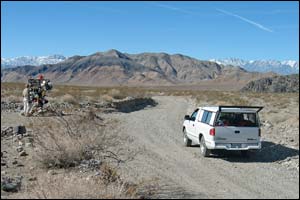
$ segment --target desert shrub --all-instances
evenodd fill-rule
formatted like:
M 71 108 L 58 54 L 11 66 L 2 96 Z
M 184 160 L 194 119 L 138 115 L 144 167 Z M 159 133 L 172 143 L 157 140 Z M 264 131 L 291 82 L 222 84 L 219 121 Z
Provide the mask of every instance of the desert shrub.
M 101 173 L 101 178 L 105 185 L 109 184 L 113 182 L 119 181 L 121 180 L 119 175 L 117 171 L 117 168 L 114 168 L 109 165 L 105 163 L 106 164 L 101 165 L 100 169 Z
M 123 94 L 122 93 L 120 90 L 116 89 L 112 89 L 108 92 L 108 96 L 109 95 L 115 99 L 124 99 L 126 96 Z
M 91 103 L 96 103 L 97 101 L 95 97 L 91 96 L 86 96 L 84 100 Z
M 196 94 L 192 94 L 192 97 L 196 99 L 199 104 L 204 103 L 204 102 L 209 104 L 210 105 L 250 105 L 248 98 L 239 93 L 231 92 L 210 91 L 209 91 L 204 91 Z
M 78 102 L 75 97 L 69 94 L 66 94 L 61 97 L 61 102 L 64 102 L 72 104 L 77 104 Z
M 158 190 L 157 180 L 144 180 L 137 183 L 128 182 L 123 180 L 118 179 L 118 181 L 112 182 L 105 184 L 101 176 L 95 176 L 81 177 L 76 174 L 68 172 L 64 172 L 54 176 L 47 174 L 39 178 L 33 186 L 31 190 L 30 188 L 26 193 L 17 193 L 14 197 L 19 199 L 20 198 L 25 199 L 63 199 L 149 199 L 154 197 Z
M 81 160 L 87 159 L 87 160 L 91 158 L 91 155 L 85 150 L 85 146 L 84 144 L 88 142 L 86 138 L 82 140 L 79 140 L 79 137 L 70 135 L 71 134 L 65 134 L 63 131 L 59 130 L 60 126 L 56 126 L 55 128 L 49 127 L 49 130 L 40 130 L 37 134 L 35 138 L 37 145 L 38 149 L 37 154 L 38 161 L 43 164 L 46 168 L 55 167 L 64 168 L 73 167 L 79 164 Z
M 34 199 L 38 198 L 39 199 L 118 199 L 139 198 L 136 193 L 138 189 L 138 185 L 121 181 L 113 182 L 109 184 L 104 184 L 102 178 L 98 176 L 81 177 L 73 173 L 65 172 L 54 176 L 47 174 L 37 180 L 36 184 L 25 194 L 20 194 L 13 197 L 19 198 Z
M 23 98 L 21 93 L 19 96 L 15 95 L 11 95 L 7 97 L 6 97 L 2 99 L 12 103 L 18 103 L 23 102 Z
M 103 102 L 101 101 L 108 102 L 112 102 L 113 101 L 113 97 L 109 95 L 105 94 L 101 95 L 100 94 L 99 101 Z
M 117 154 L 113 153 L 110 148 L 118 146 L 119 141 L 112 134 L 108 134 L 100 118 L 91 111 L 86 114 L 87 115 L 67 119 L 62 116 L 59 116 L 50 122 L 39 121 L 35 120 L 35 128 L 34 126 L 36 144 L 38 148 L 36 154 L 37 159 L 43 166 L 48 168 L 50 167 L 65 168 L 74 167 L 84 160 L 95 159 L 103 160 L 107 158 L 113 159 L 119 162 L 121 162 Z
M 60 168 L 59 173 L 54 176 L 50 174 L 44 174 L 44 177 L 39 176 L 35 186 L 20 197 L 21 198 L 49 198 L 53 199 L 58 198 L 91 198 L 95 199 L 130 198 L 134 198 L 149 197 L 154 194 L 156 184 L 150 185 L 149 182 L 143 182 L 136 184 L 128 182 L 122 179 L 119 173 L 119 163 L 125 163 L 129 158 L 121 159 L 122 153 L 121 142 L 128 138 L 117 136 L 105 130 L 107 130 L 102 119 L 92 110 L 80 116 L 64 117 L 58 116 L 54 119 L 35 118 L 31 123 L 36 146 L 35 157 L 43 167 L 50 168 Z M 80 164 L 85 160 L 101 160 L 100 165 L 92 169 L 98 171 L 99 175 L 90 175 L 82 176 L 77 174 L 75 170 L 70 170 L 70 168 Z M 130 154 L 131 159 L 139 152 L 133 153 L 127 150 L 125 154 Z

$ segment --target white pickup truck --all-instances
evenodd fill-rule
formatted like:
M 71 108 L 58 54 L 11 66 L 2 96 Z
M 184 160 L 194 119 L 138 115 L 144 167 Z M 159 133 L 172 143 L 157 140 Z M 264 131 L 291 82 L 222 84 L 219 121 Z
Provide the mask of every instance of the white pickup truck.
M 209 156 L 212 150 L 218 149 L 233 150 L 237 150 L 241 151 L 242 155 L 246 156 L 248 151 L 246 150 L 255 149 L 261 149 L 261 134 L 260 123 L 258 113 L 264 107 L 252 106 L 217 106 L 215 107 L 199 107 L 190 115 L 192 116 L 187 115 L 184 117 L 183 130 L 184 146 L 191 146 L 192 142 L 196 144 L 200 144 L 200 153 L 205 157 Z

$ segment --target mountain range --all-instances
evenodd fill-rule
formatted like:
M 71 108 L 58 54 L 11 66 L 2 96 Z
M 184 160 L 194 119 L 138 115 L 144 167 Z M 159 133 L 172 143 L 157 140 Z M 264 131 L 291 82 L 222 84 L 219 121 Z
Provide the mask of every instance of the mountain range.
M 26 56 L 11 58 L 1 58 L 1 67 L 5 68 L 9 68 L 13 67 L 29 65 L 34 65 L 36 66 L 46 64 L 55 64 L 63 61 L 67 59 L 65 56 L 56 54 L 55 55 L 47 56 Z
M 281 61 L 273 60 L 253 60 L 247 61 L 242 59 L 234 58 L 229 58 L 227 59 L 210 59 L 210 61 L 215 62 L 219 64 L 228 65 L 238 66 L 243 68 L 247 70 L 248 71 L 255 72 L 253 71 L 260 72 L 272 72 L 277 73 L 282 75 L 295 74 L 299 74 L 299 63 L 298 61 L 290 60 Z
M 245 69 L 251 72 L 273 72 L 278 74 L 285 75 L 299 73 L 299 61 L 289 60 L 282 61 L 272 60 L 251 60 L 249 61 L 237 58 L 227 58 L 225 59 L 210 59 L 209 61 L 218 63 L 220 65 L 228 65 L 237 66 Z M 25 56 L 13 58 L 1 58 L 1 68 L 10 68 L 20 66 L 30 65 L 37 66 L 45 64 L 56 64 L 60 62 L 64 61 L 68 58 L 62 55 L 56 54 L 49 56 Z
M 88 56 L 76 56 L 70 57 L 56 64 L 45 64 L 36 66 L 32 65 L 28 65 L 11 68 L 1 68 L 1 81 L 8 82 L 25 82 L 28 77 L 34 77 L 41 73 L 54 82 L 59 83 L 91 85 L 162 85 L 187 84 L 195 84 L 203 81 L 212 80 L 219 82 L 232 82 L 235 84 L 239 81 L 245 83 L 255 79 L 273 75 L 270 73 L 265 73 L 249 72 L 242 68 L 230 65 L 220 65 L 215 62 L 198 60 L 181 54 L 151 53 L 132 54 L 122 53 L 113 49 L 105 52 L 97 52 Z

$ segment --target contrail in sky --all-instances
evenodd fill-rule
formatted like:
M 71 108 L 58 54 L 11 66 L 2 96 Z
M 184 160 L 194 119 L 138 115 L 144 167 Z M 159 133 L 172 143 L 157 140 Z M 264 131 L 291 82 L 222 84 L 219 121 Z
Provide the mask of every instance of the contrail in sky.
M 159 3 L 154 3 L 154 5 L 160 7 L 175 11 L 187 14 L 193 15 L 197 14 L 196 15 L 199 13 L 194 12 L 184 9 L 176 7 L 163 4 Z
M 228 15 L 235 17 L 255 26 L 265 31 L 272 32 L 274 31 L 256 22 L 250 20 L 243 17 L 227 11 L 220 9 L 216 9 L 216 10 L 225 14 Z

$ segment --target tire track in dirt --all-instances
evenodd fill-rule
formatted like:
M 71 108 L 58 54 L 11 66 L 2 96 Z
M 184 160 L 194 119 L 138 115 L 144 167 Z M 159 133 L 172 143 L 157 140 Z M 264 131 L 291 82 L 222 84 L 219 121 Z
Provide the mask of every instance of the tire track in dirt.
M 135 149 L 143 148 L 144 150 L 136 156 L 134 161 L 128 163 L 128 167 L 122 169 L 127 176 L 135 180 L 157 178 L 160 189 L 158 192 L 158 197 L 179 198 L 183 197 L 192 198 L 299 198 L 299 171 L 290 171 L 274 162 L 257 162 L 250 159 L 240 157 L 233 152 L 228 155 L 229 159 L 222 157 L 201 158 L 198 146 L 188 148 L 183 146 L 182 129 L 183 116 L 187 114 L 187 110 L 191 112 L 191 103 L 187 98 L 179 97 L 153 97 L 159 103 L 156 107 L 144 109 L 136 112 L 111 114 L 111 117 L 119 121 L 119 125 L 115 131 L 130 136 L 132 140 L 128 147 Z M 250 156 L 257 156 L 256 153 Z

